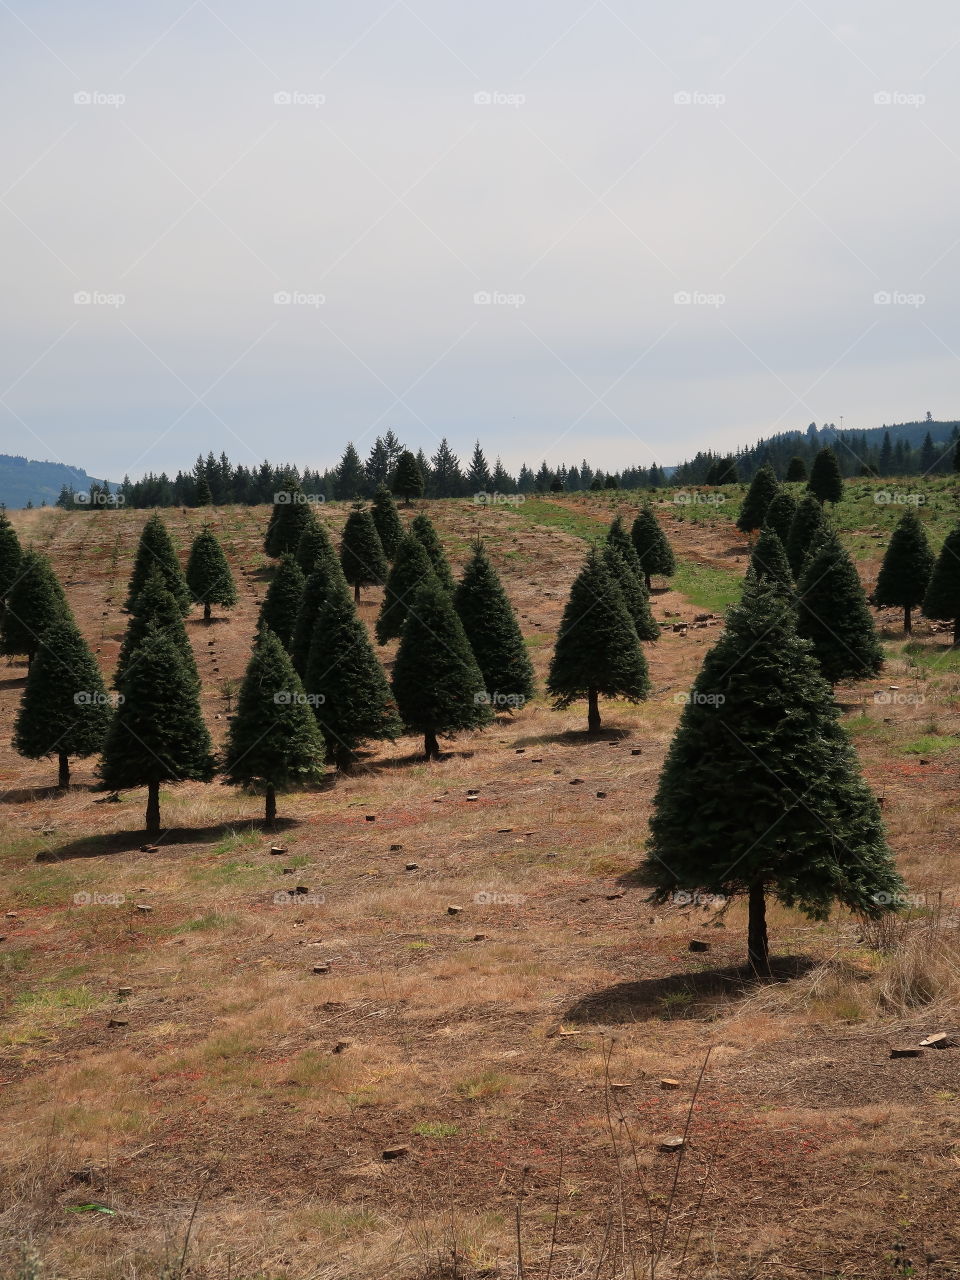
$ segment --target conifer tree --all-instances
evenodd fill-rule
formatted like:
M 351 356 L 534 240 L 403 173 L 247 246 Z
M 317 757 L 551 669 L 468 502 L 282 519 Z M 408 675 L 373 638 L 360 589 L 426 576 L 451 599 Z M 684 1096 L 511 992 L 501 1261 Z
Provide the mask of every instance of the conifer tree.
M 741 532 L 748 534 L 760 529 L 764 524 L 770 505 L 780 492 L 780 486 L 770 464 L 764 464 L 756 472 L 745 496 L 736 525 Z
M 912 628 L 912 609 L 922 604 L 934 569 L 935 561 L 923 525 L 915 511 L 908 510 L 900 519 L 886 551 L 873 595 L 873 604 L 878 607 L 901 607 L 904 611 L 904 631 L 910 635 Z
M 349 598 L 349 589 L 336 553 L 331 546 L 328 552 L 323 552 L 316 560 L 314 570 L 306 580 L 291 639 L 290 652 L 295 669 L 303 679 L 306 673 L 310 649 L 315 637 L 316 620 L 321 607 L 329 596 L 344 594 Z
M 404 727 L 408 732 L 423 734 L 426 759 L 440 758 L 438 735 L 451 735 L 459 731 L 480 728 L 492 718 L 482 675 L 448 591 L 432 577 L 418 589 L 404 624 L 393 672 L 392 688 Z
M 369 510 L 357 504 L 351 512 L 344 527 L 340 551 L 340 559 L 345 578 L 354 588 L 354 601 L 359 605 L 361 587 L 379 585 L 385 581 L 389 568 L 376 526 Z
M 8 592 L 6 607 L 3 613 L 0 640 L 0 651 L 7 655 L 25 654 L 30 665 L 40 643 L 40 639 L 47 627 L 57 621 L 72 620 L 72 614 L 62 587 L 46 557 L 37 551 L 27 550 L 21 557 L 17 576 Z
M 58 786 L 65 791 L 70 785 L 69 757 L 88 757 L 101 751 L 112 714 L 112 710 L 98 665 L 75 623 L 70 618 L 53 623 L 46 629 L 30 669 L 15 725 L 14 744 L 18 753 L 30 759 L 56 755 L 59 769 Z
M 574 701 L 586 698 L 588 702 L 588 731 L 595 734 L 600 728 L 599 696 L 622 697 L 634 703 L 646 699 L 650 686 L 646 661 L 622 592 L 606 567 L 598 550 L 593 548 L 574 584 L 564 612 L 550 669 L 547 688 L 557 709 L 567 708 Z
M 794 456 L 789 462 L 785 476 L 785 480 L 789 483 L 796 483 L 805 482 L 808 477 L 807 468 L 803 459 L 798 456 Z
M 393 474 L 391 487 L 394 494 L 403 498 L 405 506 L 410 507 L 412 497 L 419 497 L 423 495 L 425 484 L 425 477 L 416 457 L 408 450 L 404 450 L 398 459 L 396 468 Z
M 329 755 L 341 771 L 349 769 L 361 744 L 368 740 L 393 739 L 401 733 L 402 727 L 385 673 L 371 645 L 366 627 L 360 619 L 347 591 L 331 591 L 319 609 L 306 669 L 305 686 L 314 703 L 314 712 Z
M 643 575 L 636 573 L 626 560 L 620 547 L 608 542 L 602 549 L 603 562 L 620 590 L 640 640 L 651 642 L 659 639 L 660 629 L 653 617 Z
M 516 615 L 500 579 L 479 538 L 452 600 L 476 660 L 493 707 L 520 708 L 534 696 L 534 678 L 532 666 Z
M 824 446 L 817 454 L 814 460 L 808 484 L 808 491 L 816 496 L 821 503 L 826 501 L 835 502 L 840 501 L 843 495 L 843 481 L 836 455 L 829 446 Z
M 397 553 L 404 531 L 393 496 L 385 485 L 381 484 L 375 492 L 371 510 L 371 515 L 387 560 L 392 563 Z
M 224 552 L 214 533 L 207 526 L 193 540 L 186 570 L 186 580 L 194 602 L 203 606 L 205 624 L 211 623 L 211 606 L 215 604 L 231 609 L 237 602 L 236 586 Z
M 15 530 L 7 517 L 5 509 L 0 505 L 0 607 L 8 594 L 17 576 L 23 553 Z
M 631 529 L 631 538 L 645 577 L 645 585 L 649 593 L 651 585 L 651 576 L 655 574 L 667 577 L 672 576 L 676 570 L 674 555 L 670 544 L 649 503 L 644 503 L 641 507 Z
M 280 640 L 267 627 L 258 634 L 239 692 L 236 712 L 231 723 L 223 760 L 223 772 L 232 784 L 262 788 L 265 796 L 265 822 L 271 826 L 276 820 L 276 790 L 321 780 L 324 773 L 325 752 L 323 739 L 303 686 Z
M 452 592 L 455 587 L 452 571 L 433 523 L 425 513 L 421 512 L 411 522 L 410 531 L 424 546 L 438 581 L 445 590 Z
M 273 495 L 273 509 L 264 540 L 264 549 L 267 555 L 277 558 L 287 553 L 296 554 L 303 533 L 316 519 L 312 503 L 308 500 L 299 483 L 292 478 L 288 478 L 281 489 Z
M 336 553 L 325 524 L 319 518 L 313 518 L 304 529 L 295 550 L 295 559 L 305 577 L 309 578 L 320 559 L 329 557 L 336 558 Z
M 137 661 L 129 664 L 120 688 L 121 698 L 106 737 L 99 774 L 110 790 L 125 790 L 146 785 L 148 793 L 145 825 L 148 836 L 156 837 L 161 830 L 159 796 L 161 782 L 191 780 L 208 781 L 213 777 L 215 765 L 210 739 L 201 714 L 196 686 L 175 643 L 152 623 L 137 650 Z
M 773 498 L 767 510 L 764 523 L 774 531 L 780 539 L 782 544 L 786 548 L 792 522 L 797 509 L 797 503 L 791 493 L 781 487 L 777 495 Z
M 159 513 L 155 511 L 148 519 L 143 528 L 136 553 L 125 605 L 129 610 L 143 588 L 151 572 L 156 568 L 162 576 L 168 590 L 174 596 L 184 616 L 189 613 L 192 605 L 191 596 L 170 535 Z
M 882 667 L 884 656 L 864 590 L 854 564 L 832 529 L 826 533 L 808 558 L 797 587 L 799 605 L 797 627 L 800 636 L 811 641 L 823 675 L 832 686 L 842 679 L 860 679 L 877 673 Z
M 748 958 L 756 972 L 770 972 L 765 903 L 768 896 L 817 920 L 826 919 L 834 901 L 871 918 L 893 909 L 903 888 L 888 848 L 876 798 L 861 778 L 856 754 L 840 722 L 839 710 L 808 646 L 796 633 L 793 611 L 779 592 L 753 583 L 728 614 L 724 632 L 705 660 L 668 753 L 656 792 L 647 857 L 640 872 L 658 902 L 668 901 L 675 892 L 748 897 Z
M 485 456 L 478 440 L 477 439 L 466 478 L 468 490 L 474 494 L 489 491 L 491 484 L 491 474 Z
M 808 493 L 798 505 L 795 515 L 791 523 L 785 548 L 790 566 L 795 579 L 801 575 L 807 554 L 828 528 L 821 505 L 814 495 Z
M 205 506 L 213 505 L 213 495 L 205 472 L 198 476 L 195 483 L 194 498 L 194 506 L 198 507 Z
M 263 601 L 259 614 L 257 630 L 270 629 L 286 649 L 290 648 L 294 629 L 303 598 L 305 579 L 291 553 L 283 553 Z
M 777 533 L 766 524 L 762 529 L 753 549 L 749 568 L 752 572 L 756 581 L 777 585 L 792 598 L 793 594 L 793 577 L 784 547 Z
M 954 621 L 953 647 L 960 647 L 960 525 L 948 534 L 938 557 L 923 600 L 922 611 L 925 616 L 939 620 Z
M 385 644 L 391 639 L 398 638 L 417 591 L 428 579 L 436 580 L 432 564 L 422 542 L 413 533 L 407 533 L 403 537 L 385 584 L 383 599 L 375 628 L 376 637 L 379 644 Z
M 121 646 L 113 686 L 119 689 L 130 664 L 135 661 L 137 652 L 150 626 L 154 626 L 176 645 L 187 671 L 193 680 L 195 687 L 199 692 L 201 682 L 194 655 L 177 601 L 168 590 L 159 569 L 155 567 L 150 573 L 142 590 L 134 602 Z

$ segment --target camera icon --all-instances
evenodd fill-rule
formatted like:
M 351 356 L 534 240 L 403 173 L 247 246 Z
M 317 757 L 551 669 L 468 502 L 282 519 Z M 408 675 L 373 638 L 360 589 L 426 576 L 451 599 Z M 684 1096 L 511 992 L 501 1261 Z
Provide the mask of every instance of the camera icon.
M 273 299 L 275 305 L 290 305 L 293 296 L 287 291 L 274 292 Z
M 292 94 L 288 91 L 278 91 L 273 96 L 273 101 L 275 105 L 290 105 L 292 102 Z
M 892 296 L 890 292 L 886 291 L 879 291 L 874 294 L 873 299 L 875 305 L 890 305 L 892 302 Z
M 74 105 L 90 105 L 92 101 L 92 94 L 88 91 L 79 91 L 74 93 L 73 98 Z
M 92 300 L 90 292 L 86 291 L 79 291 L 74 293 L 73 300 L 75 305 L 90 305 Z
M 73 897 L 73 904 L 79 906 L 85 906 L 90 904 L 91 900 L 91 894 L 87 892 L 78 892 Z
M 690 105 L 692 102 L 692 93 L 689 91 L 677 91 L 673 96 L 674 105 Z
M 873 94 L 873 100 L 875 105 L 891 105 L 893 100 L 893 96 L 891 91 L 879 91 Z
M 691 305 L 692 301 L 692 297 L 690 291 L 679 291 L 674 293 L 673 300 L 675 305 Z
M 478 91 L 473 96 L 474 105 L 490 105 L 492 102 L 492 94 L 488 91 Z
M 492 295 L 487 291 L 479 291 L 474 293 L 473 298 L 474 305 L 490 305 L 492 302 Z

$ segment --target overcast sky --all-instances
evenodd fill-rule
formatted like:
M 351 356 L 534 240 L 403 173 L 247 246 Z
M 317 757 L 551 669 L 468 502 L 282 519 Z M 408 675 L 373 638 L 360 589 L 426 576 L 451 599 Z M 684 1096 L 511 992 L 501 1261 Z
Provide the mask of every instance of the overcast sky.
M 226 450 L 234 460 L 332 464 L 350 438 L 363 454 L 386 427 L 429 454 L 444 434 L 463 457 L 477 438 L 508 464 L 589 460 L 604 466 L 676 462 L 702 448 L 723 449 L 815 420 L 854 426 L 960 414 L 960 8 L 943 0 L 911 6 L 886 0 L 745 0 L 643 4 L 617 0 L 493 0 L 469 6 L 445 0 L 272 0 L 151 0 L 150 4 L 0 0 L 0 95 L 3 123 L 0 450 L 79 464 L 97 476 L 189 467 L 198 452 Z

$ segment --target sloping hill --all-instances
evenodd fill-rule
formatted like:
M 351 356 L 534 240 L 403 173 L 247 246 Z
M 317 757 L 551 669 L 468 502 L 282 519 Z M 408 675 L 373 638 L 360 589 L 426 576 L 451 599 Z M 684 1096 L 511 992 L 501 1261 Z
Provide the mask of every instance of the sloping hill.
M 21 456 L 0 454 L 0 503 L 9 508 L 22 508 L 31 503 L 35 506 L 55 504 L 64 484 L 79 492 L 88 491 L 90 484 L 98 482 L 82 469 L 57 462 L 29 460 Z

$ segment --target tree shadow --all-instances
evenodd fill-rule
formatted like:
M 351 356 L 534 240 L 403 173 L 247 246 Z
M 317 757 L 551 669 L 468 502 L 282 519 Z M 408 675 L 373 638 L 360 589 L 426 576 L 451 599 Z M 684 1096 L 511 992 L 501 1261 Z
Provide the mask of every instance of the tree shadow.
M 570 1007 L 562 1017 L 565 1022 L 583 1024 L 615 1024 L 690 1016 L 709 1016 L 718 1005 L 745 998 L 764 986 L 797 980 L 817 966 L 818 961 L 806 956 L 784 956 L 771 958 L 771 974 L 759 975 L 748 965 L 730 966 L 621 983 L 587 995 Z
M 475 752 L 471 749 L 442 751 L 440 756 L 429 761 L 423 751 L 419 749 L 411 753 L 396 757 L 366 761 L 360 760 L 354 767 L 353 773 L 364 771 L 374 774 L 384 771 L 406 768 L 419 764 L 430 763 L 440 765 L 450 760 L 459 759 L 467 760 L 474 757 Z
M 301 825 L 299 819 L 278 817 L 272 826 L 268 826 L 263 819 L 248 819 L 195 828 L 169 828 L 154 839 L 147 837 L 143 830 L 126 830 L 103 835 L 83 837 L 69 842 L 55 849 L 42 850 L 36 854 L 36 863 L 47 863 L 117 854 L 138 852 L 144 844 L 155 844 L 161 853 L 167 846 L 214 843 L 234 833 L 252 831 L 260 832 L 265 840 L 275 837 L 282 832 Z
M 17 674 L 6 676 L 0 679 L 0 688 L 7 688 L 11 689 L 19 687 L 25 687 L 27 680 L 27 674 L 25 669 L 23 674 Z
M 548 745 L 565 745 L 570 746 L 601 745 L 606 743 L 627 741 L 631 736 L 632 730 L 613 726 L 605 727 L 593 734 L 586 730 L 567 730 L 518 738 L 510 745 L 514 748 Z
M 99 784 L 71 784 L 68 790 L 64 790 L 55 784 L 9 790 L 0 793 L 0 804 L 8 804 L 29 803 L 35 801 L 68 796 L 74 793 L 100 791 Z
M 185 620 L 186 626 L 198 628 L 202 631 L 210 631 L 221 625 L 229 624 L 231 620 L 229 614 L 212 615 L 209 622 L 205 622 L 201 611 L 195 616 L 191 616 Z

